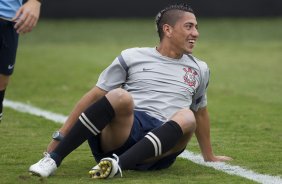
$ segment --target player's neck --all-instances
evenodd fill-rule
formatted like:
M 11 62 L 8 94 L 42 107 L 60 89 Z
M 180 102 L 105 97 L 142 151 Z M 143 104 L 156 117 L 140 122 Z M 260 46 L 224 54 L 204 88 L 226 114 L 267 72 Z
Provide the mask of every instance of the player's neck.
M 156 47 L 156 49 L 161 55 L 171 58 L 176 59 L 180 59 L 183 55 L 183 53 L 182 52 L 178 52 L 174 51 L 177 50 L 170 47 L 165 46 L 161 44 L 160 45 Z

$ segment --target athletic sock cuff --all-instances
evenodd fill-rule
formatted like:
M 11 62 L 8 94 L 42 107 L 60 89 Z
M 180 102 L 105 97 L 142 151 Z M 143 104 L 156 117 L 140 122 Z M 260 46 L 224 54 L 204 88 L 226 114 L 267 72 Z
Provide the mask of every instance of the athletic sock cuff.
M 0 112 L 2 118 L 3 103 L 4 98 L 5 94 L 5 89 L 1 91 L 0 92 Z
M 155 129 L 150 132 L 147 133 L 145 137 L 151 142 L 154 148 L 155 152 L 155 156 L 158 156 L 166 152 L 170 149 L 177 144 L 178 140 L 183 136 L 183 133 L 181 128 L 177 122 L 171 120 L 162 125 L 162 126 Z
M 176 122 L 172 120 L 170 120 L 167 122 L 165 123 L 173 127 L 177 133 L 178 134 L 184 135 L 183 134 L 183 132 L 179 124 Z
M 104 96 L 99 100 L 91 105 L 80 115 L 79 119 L 83 125 L 87 127 L 94 135 L 98 135 L 101 131 L 107 124 L 111 122 L 115 115 L 114 109 L 106 97 Z
M 59 167 L 61 165 L 62 159 L 59 155 L 54 152 L 50 152 L 52 153 L 49 153 L 51 158 L 56 162 L 57 167 Z

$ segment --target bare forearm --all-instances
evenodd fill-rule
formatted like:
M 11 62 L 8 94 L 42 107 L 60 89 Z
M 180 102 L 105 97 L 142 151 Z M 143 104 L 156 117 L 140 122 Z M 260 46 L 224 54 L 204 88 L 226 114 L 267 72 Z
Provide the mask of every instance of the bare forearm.
M 75 106 L 66 121 L 60 129 L 59 131 L 60 131 L 63 136 L 67 135 L 78 119 L 81 113 L 87 109 L 91 104 L 95 102 L 99 99 L 106 94 L 106 92 L 95 87 L 96 88 L 94 88 L 83 96 Z M 50 152 L 54 150 L 57 145 L 58 145 L 59 141 L 53 140 L 52 140 L 48 146 L 47 148 L 47 152 Z
M 210 122 L 208 113 L 206 108 L 202 109 L 200 109 L 199 112 L 195 113 L 196 120 L 197 124 L 197 128 L 195 133 L 201 150 L 203 157 L 205 161 L 209 161 L 212 158 L 213 154 L 210 136 Z
M 210 131 L 210 124 L 209 115 L 207 109 L 208 108 L 203 108 L 201 109 L 200 109 L 196 112 L 194 112 L 197 124 L 197 128 L 195 133 L 204 159 L 206 161 L 211 161 L 215 162 L 222 161 L 227 161 L 232 160 L 232 158 L 227 156 L 218 156 L 214 155 L 212 148 L 211 142 Z

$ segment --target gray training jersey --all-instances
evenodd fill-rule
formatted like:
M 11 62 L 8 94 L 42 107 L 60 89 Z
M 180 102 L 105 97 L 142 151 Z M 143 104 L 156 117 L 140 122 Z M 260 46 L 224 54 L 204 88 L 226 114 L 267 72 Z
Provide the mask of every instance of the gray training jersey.
M 121 55 L 116 58 L 111 65 L 106 68 L 101 74 L 96 85 L 100 88 L 107 91 L 120 87 L 128 91 L 133 97 L 135 106 L 135 110 L 144 111 L 150 115 L 163 121 L 167 121 L 177 111 L 183 108 L 189 108 L 195 111 L 207 105 L 206 89 L 209 81 L 209 70 L 206 63 L 197 59 L 190 55 L 183 55 L 183 57 L 179 59 L 174 59 L 163 56 L 154 48 L 133 48 L 122 51 Z

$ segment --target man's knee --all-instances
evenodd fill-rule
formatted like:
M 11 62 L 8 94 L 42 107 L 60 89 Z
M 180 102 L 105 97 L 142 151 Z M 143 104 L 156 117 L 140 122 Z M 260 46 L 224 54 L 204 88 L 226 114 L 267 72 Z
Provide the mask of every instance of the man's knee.
M 183 134 L 192 133 L 196 130 L 196 120 L 193 112 L 189 109 L 182 109 L 175 113 L 171 119 L 178 123 L 180 126 L 183 132 Z
M 134 106 L 133 99 L 130 93 L 123 89 L 119 88 L 117 88 L 107 93 L 106 96 L 109 101 L 115 110 L 117 110 L 121 113 L 125 113 L 128 112 L 132 113 L 133 111 Z

